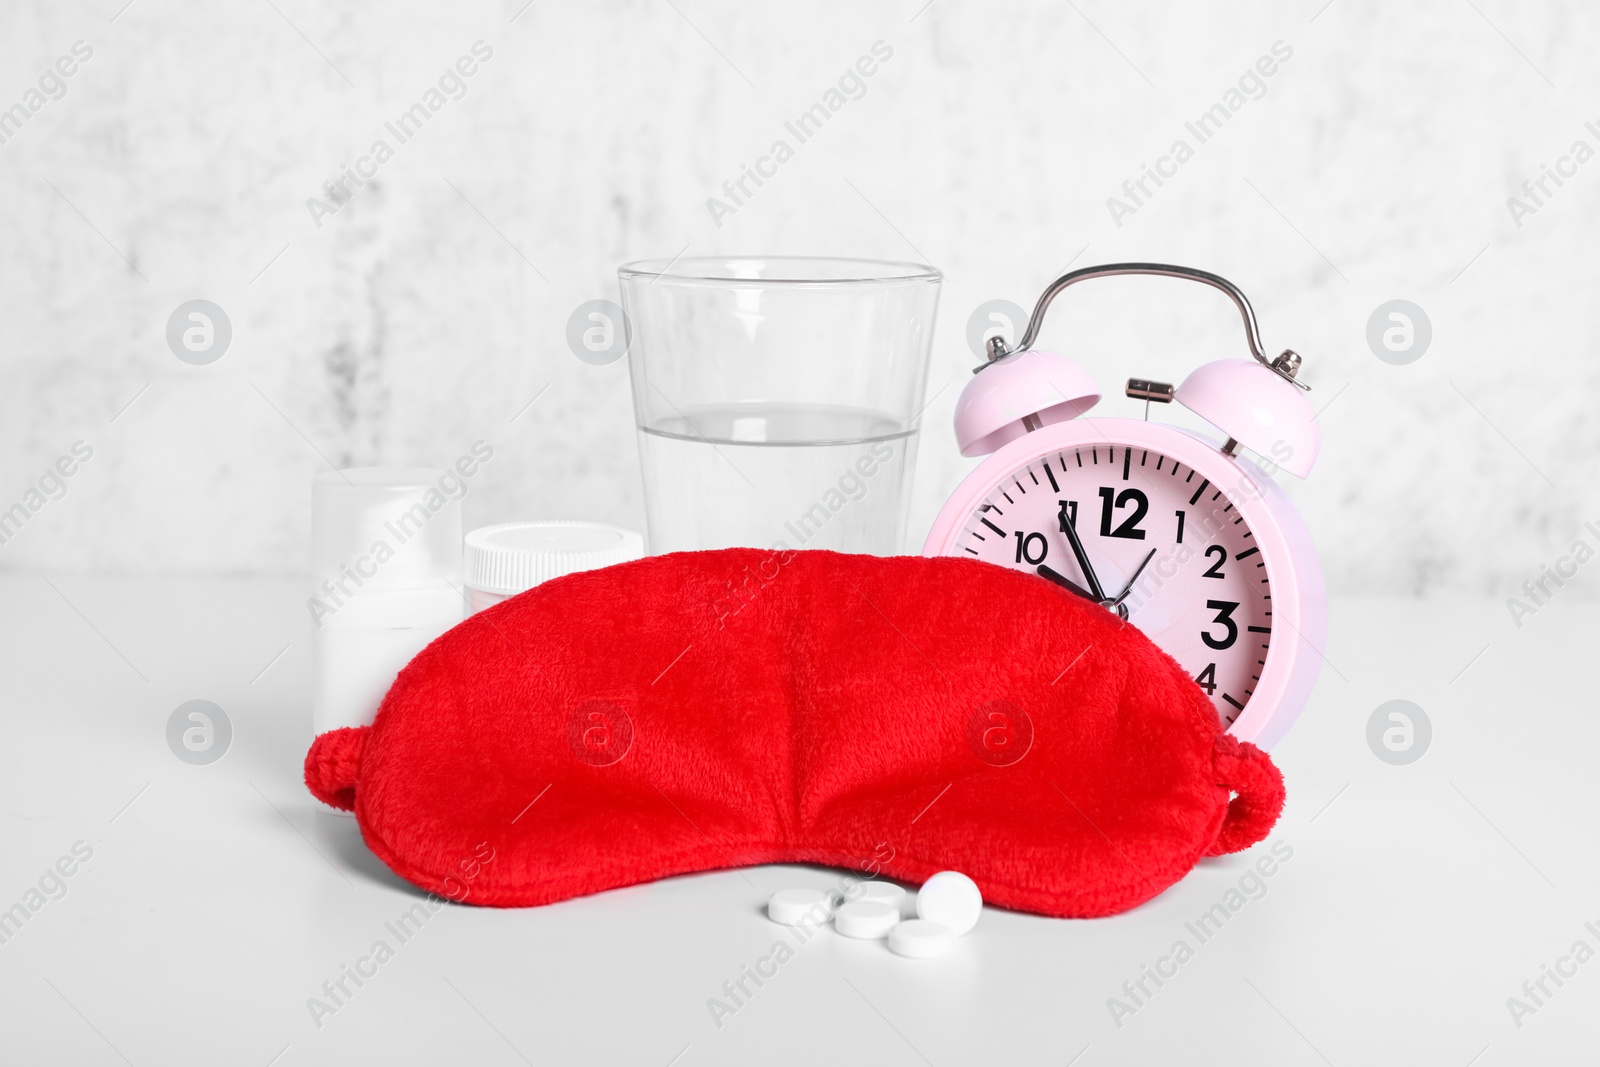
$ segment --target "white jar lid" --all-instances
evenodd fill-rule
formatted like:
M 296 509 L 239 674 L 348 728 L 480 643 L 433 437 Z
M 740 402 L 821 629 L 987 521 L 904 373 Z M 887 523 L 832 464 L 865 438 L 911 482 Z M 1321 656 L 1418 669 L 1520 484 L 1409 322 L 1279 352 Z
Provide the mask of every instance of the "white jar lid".
M 560 576 L 642 558 L 644 551 L 642 534 L 622 528 L 598 523 L 563 521 L 502 523 L 473 530 L 465 537 L 465 583 L 470 589 L 510 596 Z

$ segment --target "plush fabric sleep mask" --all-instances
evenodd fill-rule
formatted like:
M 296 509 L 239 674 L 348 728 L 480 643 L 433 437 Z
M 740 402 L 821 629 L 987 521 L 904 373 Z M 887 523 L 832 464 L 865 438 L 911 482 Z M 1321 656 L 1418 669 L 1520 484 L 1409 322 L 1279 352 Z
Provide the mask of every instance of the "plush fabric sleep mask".
M 786 861 L 847 867 L 918 884 L 944 868 L 968 873 L 990 903 L 1060 917 L 1116 914 L 1161 893 L 1205 856 L 1240 850 L 1264 838 L 1282 810 L 1283 780 L 1264 752 L 1221 733 L 1213 707 L 1187 673 L 1132 625 L 1033 576 L 965 559 L 729 550 L 664 555 L 556 579 L 471 617 L 428 646 L 400 672 L 371 725 L 318 736 L 305 760 L 305 782 L 318 799 L 355 812 L 367 846 L 406 881 L 456 900 L 502 907 L 536 905 L 688 872 Z

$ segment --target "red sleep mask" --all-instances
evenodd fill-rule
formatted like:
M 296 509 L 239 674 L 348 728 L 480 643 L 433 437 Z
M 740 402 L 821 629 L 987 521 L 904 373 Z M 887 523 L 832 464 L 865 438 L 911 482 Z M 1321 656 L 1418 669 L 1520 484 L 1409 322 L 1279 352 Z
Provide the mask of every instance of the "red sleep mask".
M 1212 705 L 1185 672 L 1136 628 L 1036 577 L 973 560 L 732 549 L 665 555 L 556 579 L 471 617 L 432 643 L 400 672 L 370 727 L 335 730 L 316 738 L 305 761 L 306 784 L 318 799 L 355 812 L 366 844 L 395 872 L 418 887 L 470 903 L 507 907 L 537 905 L 678 874 L 764 863 L 814 863 L 862 870 L 917 884 L 944 868 L 966 872 L 993 904 L 1056 916 L 1085 917 L 1120 913 L 1164 891 L 1205 856 L 1240 850 L 1265 837 L 1285 800 L 1281 776 L 1264 752 L 1221 733 Z

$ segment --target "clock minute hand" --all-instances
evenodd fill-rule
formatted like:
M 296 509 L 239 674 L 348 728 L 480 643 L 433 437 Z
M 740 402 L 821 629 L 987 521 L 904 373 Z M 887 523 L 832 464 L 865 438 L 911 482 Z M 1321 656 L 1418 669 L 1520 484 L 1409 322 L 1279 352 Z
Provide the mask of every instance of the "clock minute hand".
M 1103 604 L 1107 601 L 1104 591 L 1095 573 L 1069 516 L 1067 507 L 1064 503 L 1060 509 L 1058 517 L 1061 529 L 1068 539 L 1073 553 L 1095 599 Z

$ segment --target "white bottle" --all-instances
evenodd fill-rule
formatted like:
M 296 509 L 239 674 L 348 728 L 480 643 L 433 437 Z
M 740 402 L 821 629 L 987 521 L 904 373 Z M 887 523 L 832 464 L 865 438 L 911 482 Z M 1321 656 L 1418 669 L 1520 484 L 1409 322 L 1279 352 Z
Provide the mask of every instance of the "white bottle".
M 386 692 L 401 669 L 431 641 L 463 620 L 460 483 L 443 472 L 424 468 L 374 467 L 335 471 L 318 476 L 313 482 L 312 594 L 308 602 L 314 628 L 312 716 L 314 733 L 371 723 Z M 456 490 L 454 499 L 440 484 Z

